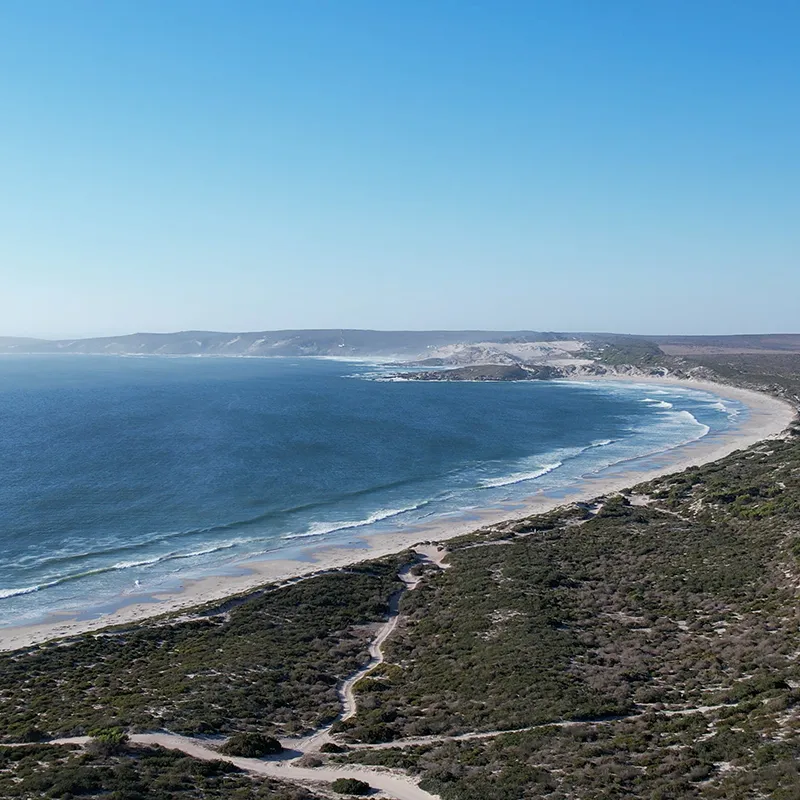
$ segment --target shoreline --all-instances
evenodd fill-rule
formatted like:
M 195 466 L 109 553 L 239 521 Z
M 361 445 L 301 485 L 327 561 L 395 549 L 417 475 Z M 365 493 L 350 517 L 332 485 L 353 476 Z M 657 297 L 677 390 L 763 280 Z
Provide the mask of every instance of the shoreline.
M 718 460 L 736 451 L 781 434 L 799 414 L 789 402 L 758 391 L 711 382 L 664 377 L 663 376 L 576 376 L 563 382 L 622 382 L 684 387 L 709 392 L 723 399 L 737 400 L 747 406 L 748 418 L 731 430 L 717 433 L 657 454 L 610 466 L 597 473 L 585 475 L 572 486 L 549 492 L 542 490 L 510 505 L 465 512 L 457 519 L 448 518 L 402 531 L 354 538 L 362 546 L 350 547 L 338 545 L 309 549 L 309 559 L 280 559 L 245 562 L 238 565 L 239 575 L 219 575 L 184 580 L 181 590 L 167 593 L 153 593 L 147 601 L 127 604 L 113 612 L 89 619 L 81 619 L 74 616 L 0 629 L 0 650 L 8 651 L 108 627 L 131 624 L 150 618 L 179 612 L 256 590 L 268 584 L 277 584 L 397 553 L 423 542 L 439 542 L 473 532 L 488 525 L 548 512 L 554 508 L 622 490 L 657 477 Z

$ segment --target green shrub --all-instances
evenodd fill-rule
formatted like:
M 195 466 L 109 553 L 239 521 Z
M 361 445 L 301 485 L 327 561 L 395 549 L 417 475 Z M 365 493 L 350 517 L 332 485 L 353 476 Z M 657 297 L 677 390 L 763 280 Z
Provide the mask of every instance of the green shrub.
M 122 752 L 127 744 L 129 739 L 128 735 L 119 728 L 101 728 L 90 731 L 91 740 L 89 744 L 89 748 L 91 752 L 106 755 L 110 755 Z
M 333 754 L 338 754 L 346 752 L 349 748 L 337 744 L 332 742 L 326 742 L 321 746 L 320 751 L 324 753 Z
M 334 781 L 331 786 L 334 791 L 340 794 L 346 794 L 360 796 L 367 795 L 371 790 L 370 785 L 363 781 L 352 778 L 341 778 Z
M 231 736 L 219 751 L 227 755 L 254 758 L 258 758 L 269 755 L 274 755 L 282 752 L 283 748 L 279 741 L 273 737 L 257 733 L 238 733 Z
M 35 727 L 29 727 L 20 735 L 19 742 L 32 743 L 42 742 L 46 737 L 42 731 Z

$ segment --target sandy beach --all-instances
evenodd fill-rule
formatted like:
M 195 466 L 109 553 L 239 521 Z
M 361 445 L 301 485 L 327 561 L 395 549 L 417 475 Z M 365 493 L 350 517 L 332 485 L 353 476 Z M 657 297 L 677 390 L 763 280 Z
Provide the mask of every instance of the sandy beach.
M 134 602 L 114 612 L 92 619 L 60 618 L 32 625 L 0 628 L 0 650 L 11 650 L 112 625 L 126 625 L 145 618 L 174 612 L 252 590 L 265 584 L 278 583 L 401 551 L 421 542 L 446 540 L 501 521 L 542 513 L 567 503 L 585 500 L 622 489 L 659 476 L 717 460 L 733 452 L 782 433 L 798 413 L 789 403 L 762 393 L 714 383 L 663 378 L 637 377 L 612 379 L 659 385 L 676 385 L 710 392 L 722 398 L 739 401 L 748 408 L 748 417 L 730 431 L 720 432 L 665 452 L 612 467 L 595 474 L 586 476 L 572 486 L 555 493 L 538 492 L 511 506 L 500 506 L 396 532 L 354 538 L 353 547 L 310 547 L 305 560 L 274 559 L 242 564 L 239 574 L 184 581 L 180 591 L 150 597 L 151 602 Z

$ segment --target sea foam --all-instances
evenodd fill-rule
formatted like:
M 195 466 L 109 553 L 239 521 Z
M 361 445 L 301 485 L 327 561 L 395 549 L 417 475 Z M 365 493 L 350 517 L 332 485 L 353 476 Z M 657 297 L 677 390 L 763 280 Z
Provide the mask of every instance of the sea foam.
M 673 408 L 673 404 L 667 401 L 659 400 L 647 397 L 640 402 L 642 402 L 650 404 L 654 407 L 666 409 L 670 409 Z
M 365 518 L 357 520 L 328 522 L 312 522 L 305 532 L 285 534 L 282 539 L 294 539 L 320 536 L 330 533 L 367 526 L 423 507 L 431 501 L 426 500 L 410 506 L 391 509 L 382 509 L 377 511 Z
M 537 470 L 530 472 L 523 472 L 515 473 L 502 477 L 484 480 L 479 483 L 479 488 L 495 488 L 533 480 L 554 471 L 564 464 L 560 461 L 556 461 L 551 464 L 547 464 Z
M 564 463 L 592 450 L 609 446 L 616 441 L 612 439 L 595 440 L 587 445 L 575 448 L 562 448 L 544 456 L 537 457 L 538 462 L 535 469 L 519 469 L 511 473 L 493 478 L 484 479 L 477 484 L 480 489 L 497 488 L 533 480 L 544 476 L 562 467 Z M 524 460 L 517 465 L 521 466 L 526 463 L 530 466 L 530 460 Z

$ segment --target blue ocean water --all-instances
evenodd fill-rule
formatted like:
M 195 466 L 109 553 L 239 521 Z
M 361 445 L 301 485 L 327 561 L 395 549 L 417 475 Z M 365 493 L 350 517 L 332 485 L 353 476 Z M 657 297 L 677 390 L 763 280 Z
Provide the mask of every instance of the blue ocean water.
M 248 559 L 292 555 L 312 545 L 351 542 L 358 536 L 416 525 L 469 509 L 517 501 L 540 489 L 558 489 L 609 466 L 727 430 L 747 409 L 708 393 L 677 387 L 598 382 L 435 383 L 383 381 L 379 366 L 320 359 L 165 358 L 21 356 L 0 358 L 0 625 L 24 624 L 57 612 L 81 611 L 178 587 L 182 579 L 225 571 Z

